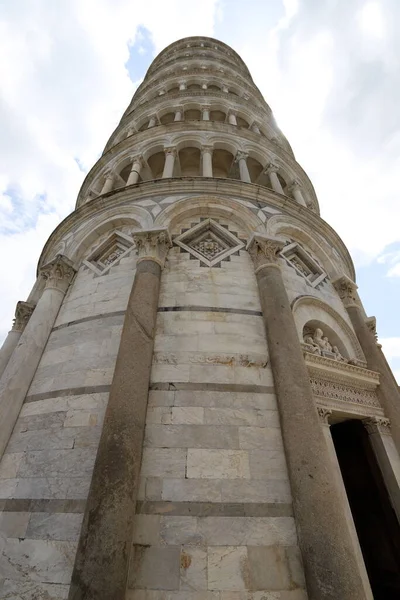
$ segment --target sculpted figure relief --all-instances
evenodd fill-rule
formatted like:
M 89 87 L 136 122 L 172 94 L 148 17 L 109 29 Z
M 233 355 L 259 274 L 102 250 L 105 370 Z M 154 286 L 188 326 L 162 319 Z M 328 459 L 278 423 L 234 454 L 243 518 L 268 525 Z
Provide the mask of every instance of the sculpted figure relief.
M 303 338 L 304 343 L 308 346 L 307 350 L 312 353 L 327 357 L 339 361 L 348 363 L 348 361 L 340 352 L 337 346 L 332 346 L 327 336 L 324 336 L 324 332 L 320 328 L 316 328 L 312 336 L 309 331 Z

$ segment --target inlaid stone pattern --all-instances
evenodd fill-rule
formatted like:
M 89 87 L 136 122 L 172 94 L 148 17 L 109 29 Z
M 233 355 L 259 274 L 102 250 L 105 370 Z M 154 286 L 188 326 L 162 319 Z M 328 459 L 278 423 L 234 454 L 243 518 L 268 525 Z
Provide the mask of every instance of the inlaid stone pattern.
M 199 223 L 191 225 L 189 229 L 184 231 L 174 239 L 174 243 L 179 246 L 182 250 L 188 252 L 192 257 L 200 260 L 200 265 L 209 267 L 216 266 L 220 266 L 222 260 L 229 262 L 231 255 L 239 253 L 237 252 L 244 247 L 244 242 L 237 237 L 237 234 L 229 230 L 229 226 L 224 227 L 220 225 L 216 219 L 201 219 Z
M 215 270 L 201 268 L 201 258 L 195 260 L 175 246 L 170 252 L 162 277 L 160 298 L 141 473 L 141 481 L 135 526 L 127 595 L 127 600 L 307 600 L 291 503 L 291 497 L 278 413 L 254 270 L 249 255 L 243 249 Z

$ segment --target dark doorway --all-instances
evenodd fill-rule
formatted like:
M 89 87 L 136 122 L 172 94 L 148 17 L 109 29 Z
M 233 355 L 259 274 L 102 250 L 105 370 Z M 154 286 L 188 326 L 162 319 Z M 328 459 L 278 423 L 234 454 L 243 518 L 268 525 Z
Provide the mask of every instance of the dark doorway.
M 369 440 L 367 431 L 359 420 L 352 420 L 331 426 L 331 432 L 355 525 L 374 597 L 374 600 L 400 600 L 400 526 L 393 508 L 379 467 Z

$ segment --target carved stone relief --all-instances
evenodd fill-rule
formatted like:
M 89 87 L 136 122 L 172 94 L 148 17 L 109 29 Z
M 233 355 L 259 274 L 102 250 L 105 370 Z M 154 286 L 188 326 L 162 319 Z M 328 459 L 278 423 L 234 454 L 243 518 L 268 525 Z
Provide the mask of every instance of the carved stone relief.
M 335 360 L 347 363 L 348 359 L 343 356 L 336 345 L 332 345 L 328 337 L 324 335 L 323 329 L 317 328 L 313 331 L 309 329 L 305 328 L 303 339 L 304 343 L 307 347 L 307 351 Z
M 297 243 L 290 243 L 282 249 L 280 254 L 293 269 L 301 276 L 305 278 L 307 282 L 313 287 L 316 287 L 326 279 L 327 275 L 316 260 L 312 258 L 308 252 Z
M 100 244 L 96 246 L 94 250 L 90 254 L 87 259 L 82 262 L 98 275 L 106 274 L 113 265 L 118 263 L 120 259 L 128 254 L 134 246 L 134 241 L 131 236 L 119 230 L 109 235 L 105 236 Z
M 240 240 L 231 232 L 212 219 L 206 219 L 175 238 L 174 243 L 195 258 L 199 259 L 201 264 L 209 267 L 218 266 L 221 262 L 240 250 L 244 248 L 244 243 Z

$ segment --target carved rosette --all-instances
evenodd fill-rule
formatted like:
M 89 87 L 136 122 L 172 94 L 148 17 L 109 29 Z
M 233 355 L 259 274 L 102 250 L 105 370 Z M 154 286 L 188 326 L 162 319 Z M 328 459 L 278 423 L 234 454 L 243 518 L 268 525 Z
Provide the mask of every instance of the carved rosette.
M 255 269 L 255 273 L 268 266 L 273 266 L 279 268 L 278 261 L 280 253 L 284 246 L 284 241 L 269 237 L 263 234 L 254 233 L 247 244 L 247 249 L 253 261 Z
M 48 289 L 52 288 L 60 291 L 65 294 L 75 274 L 75 269 L 73 268 L 72 263 L 67 257 L 59 254 L 51 261 L 40 269 L 41 278 L 42 276 L 46 283 L 44 288 Z
M 17 331 L 22 333 L 26 325 L 30 318 L 35 307 L 34 305 L 23 301 L 19 301 L 16 306 L 15 315 L 12 328 L 13 331 Z
M 317 409 L 320 421 L 323 425 L 329 426 L 329 418 L 330 418 L 332 414 L 332 410 L 321 406 L 317 406 Z
M 375 417 L 368 418 L 363 420 L 363 424 L 367 430 L 368 434 L 373 434 L 378 433 L 387 435 L 391 435 L 390 424 L 390 420 L 384 417 L 379 417 L 375 416 Z
M 162 229 L 146 230 L 133 233 L 133 236 L 136 246 L 138 257 L 138 262 L 145 260 L 152 260 L 158 263 L 163 269 L 166 257 L 169 249 L 172 245 L 171 239 L 167 228 Z
M 333 283 L 345 307 L 354 306 L 358 306 L 357 300 L 357 296 L 356 289 L 357 291 L 357 286 L 351 279 L 344 275 L 340 278 L 335 280 Z

